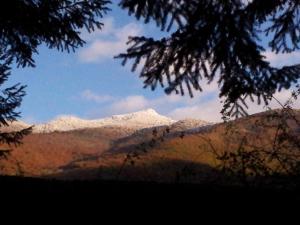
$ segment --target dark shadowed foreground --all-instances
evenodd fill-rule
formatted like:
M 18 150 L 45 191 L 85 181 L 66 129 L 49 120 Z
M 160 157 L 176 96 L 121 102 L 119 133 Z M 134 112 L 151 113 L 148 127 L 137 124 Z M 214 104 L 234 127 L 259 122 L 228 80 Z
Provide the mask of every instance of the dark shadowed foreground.
M 100 181 L 68 181 L 48 180 L 37 178 L 0 177 L 0 192 L 5 193 L 0 200 L 5 208 L 2 212 L 3 218 L 7 217 L 11 223 L 16 220 L 27 221 L 34 221 L 38 224 L 83 224 L 101 224 L 105 221 L 127 221 L 131 223 L 135 221 L 141 222 L 141 220 L 156 221 L 180 219 L 191 223 L 197 219 L 202 221 L 208 218 L 212 221 L 229 219 L 229 217 L 222 217 L 222 213 L 237 213 L 241 216 L 251 214 L 251 219 L 255 218 L 257 212 L 266 216 L 267 211 L 274 208 L 279 209 L 282 216 L 282 208 L 291 207 L 300 200 L 299 190 L 287 191 L 281 191 L 270 189 L 259 189 L 209 185 L 203 184 L 166 184 L 150 182 Z

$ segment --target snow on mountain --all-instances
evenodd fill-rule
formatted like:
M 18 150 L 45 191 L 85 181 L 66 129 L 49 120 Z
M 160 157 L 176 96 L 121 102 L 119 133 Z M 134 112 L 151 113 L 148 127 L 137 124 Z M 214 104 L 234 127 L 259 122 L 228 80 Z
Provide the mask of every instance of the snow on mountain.
M 93 120 L 86 120 L 82 119 L 72 116 L 62 116 L 57 118 L 53 120 L 48 123 L 43 124 L 39 124 L 35 126 L 33 132 L 38 133 L 48 133 L 56 131 L 67 131 L 88 128 L 96 128 L 108 126 L 119 126 L 130 127 L 138 129 L 146 128 L 165 125 L 170 125 L 176 122 L 176 121 L 164 116 L 158 114 L 155 110 L 151 109 L 145 110 L 133 113 L 121 115 L 115 115 L 111 117 L 101 119 Z
M 173 131 L 183 131 L 192 130 L 197 131 L 203 128 L 204 127 L 212 125 L 212 123 L 206 121 L 195 119 L 183 119 L 185 120 L 180 120 L 174 123 L 170 126 L 170 129 Z
M 128 128 L 131 130 L 140 130 L 145 128 L 149 128 L 161 126 L 170 126 L 171 131 L 179 131 L 195 129 L 197 130 L 211 124 L 205 121 L 193 119 L 189 119 L 177 121 L 162 115 L 158 114 L 155 110 L 151 109 L 141 111 L 127 114 L 119 115 L 113 115 L 113 116 L 101 119 L 89 120 L 82 119 L 74 116 L 61 116 L 47 123 L 34 125 L 33 130 L 34 133 L 49 133 L 57 131 L 68 131 L 91 128 L 112 127 Z M 21 121 L 16 121 L 11 123 L 10 123 L 8 127 L 0 127 L 0 132 L 6 132 L 17 131 L 32 126 L 29 124 L 27 124 Z
M 14 121 L 12 122 L 8 122 L 9 126 L 6 126 L 0 127 L 0 131 L 3 132 L 10 132 L 19 131 L 26 128 L 30 127 L 31 125 L 28 124 L 24 122 L 20 121 Z
M 196 133 L 206 131 L 212 128 L 216 123 L 209 122 L 197 119 L 184 119 L 186 120 L 182 120 L 178 121 L 173 124 L 172 124 L 170 129 L 174 131 L 183 131 L 186 133 L 191 133 L 189 134 Z

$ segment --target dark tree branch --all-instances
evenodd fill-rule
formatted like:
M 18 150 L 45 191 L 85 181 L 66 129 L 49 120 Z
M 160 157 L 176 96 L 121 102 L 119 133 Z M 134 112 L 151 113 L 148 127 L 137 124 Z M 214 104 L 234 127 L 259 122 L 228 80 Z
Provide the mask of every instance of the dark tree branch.
M 116 58 L 121 58 L 124 64 L 129 60 L 133 60 L 133 71 L 140 64 L 144 65 L 139 76 L 144 79 L 145 87 L 149 87 L 153 90 L 159 85 L 164 88 L 167 94 L 174 92 L 182 95 L 187 92 L 193 98 L 193 91 L 203 91 L 199 81 L 205 80 L 209 82 L 218 79 L 220 91 L 220 97 L 226 97 L 224 112 L 232 111 L 236 115 L 246 115 L 246 98 L 267 104 L 275 92 L 284 89 L 288 89 L 293 83 L 297 83 L 300 77 L 299 65 L 288 66 L 277 68 L 270 65 L 263 55 L 265 50 L 260 44 L 260 35 L 266 35 L 270 40 L 270 48 L 276 52 L 290 52 L 297 49 L 300 41 L 300 1 L 290 0 L 268 0 L 264 1 L 254 0 L 247 4 L 240 0 L 225 1 L 193 0 L 189 1 L 181 0 L 170 1 L 166 0 L 155 1 L 151 0 L 138 1 L 134 0 L 122 0 L 120 6 L 138 19 L 143 19 L 147 22 L 153 19 L 163 31 L 166 27 L 172 28 L 172 34 L 159 40 L 143 37 L 130 37 L 128 44 L 130 45 L 126 53 L 121 54 Z M 264 34 L 259 28 L 265 23 L 271 24 Z M 231 110 L 232 106 L 236 110 Z

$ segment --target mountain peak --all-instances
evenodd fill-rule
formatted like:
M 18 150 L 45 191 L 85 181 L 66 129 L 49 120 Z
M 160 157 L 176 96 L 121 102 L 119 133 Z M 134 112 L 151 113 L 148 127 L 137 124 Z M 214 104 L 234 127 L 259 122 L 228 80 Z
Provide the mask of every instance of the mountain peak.
M 140 112 L 145 112 L 151 114 L 159 115 L 154 109 L 150 108 L 146 109 Z

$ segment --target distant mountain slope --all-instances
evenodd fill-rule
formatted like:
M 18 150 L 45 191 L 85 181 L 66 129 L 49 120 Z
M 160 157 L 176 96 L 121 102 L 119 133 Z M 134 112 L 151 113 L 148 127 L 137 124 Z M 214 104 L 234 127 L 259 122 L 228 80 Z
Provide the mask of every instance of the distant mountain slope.
M 76 130 L 65 132 L 39 133 L 34 133 L 24 137 L 23 144 L 17 147 L 12 146 L 13 150 L 8 160 L 1 161 L 0 165 L 5 167 L 0 169 L 2 173 L 10 175 L 18 175 L 23 174 L 27 176 L 40 176 L 55 173 L 59 168 L 69 164 L 74 161 L 88 159 L 98 157 L 104 152 L 110 149 L 113 142 L 118 139 L 123 138 L 133 133 L 136 129 L 132 129 L 123 127 L 114 126 L 112 127 L 108 127 L 84 129 Z
M 180 120 L 176 122 L 169 126 L 172 131 L 194 131 L 196 132 L 202 129 L 207 126 L 213 125 L 214 124 L 206 121 L 194 119 L 183 119 L 185 120 Z
M 210 123 L 196 120 L 175 121 L 167 117 L 162 116 L 150 109 L 144 111 L 122 115 L 118 115 L 107 118 L 96 120 L 84 120 L 76 117 L 66 116 L 56 119 L 48 123 L 35 126 L 34 133 L 25 137 L 21 146 L 14 148 L 10 159 L 5 164 L 3 174 L 18 174 L 22 173 L 28 176 L 42 176 L 67 170 L 73 167 L 74 163 L 96 159 L 109 152 L 120 152 L 144 142 L 151 140 L 153 131 L 156 128 L 159 132 L 169 127 L 171 136 L 177 132 L 206 125 Z M 6 129 L 16 129 L 28 127 L 28 124 L 15 122 L 13 126 Z
M 1 173 L 11 175 L 39 176 L 66 179 L 109 179 L 140 180 L 166 182 L 171 182 L 179 179 L 184 182 L 197 182 L 214 177 L 214 169 L 217 162 L 212 150 L 213 145 L 214 151 L 219 153 L 225 150 L 235 151 L 240 144 L 243 137 L 247 136 L 248 142 L 253 146 L 272 148 L 276 131 L 276 125 L 279 121 L 275 117 L 271 120 L 273 111 L 253 115 L 227 123 L 211 124 L 198 120 L 186 120 L 174 122 L 170 121 L 170 125 L 160 125 L 162 120 L 156 123 L 160 126 L 153 126 L 153 120 L 143 122 L 150 127 L 140 129 L 136 127 L 136 118 L 145 119 L 134 115 L 116 116 L 110 120 L 119 121 L 121 125 L 104 126 L 97 128 L 88 128 L 65 131 L 59 131 L 48 133 L 35 133 L 25 137 L 23 145 L 13 149 L 11 156 L 7 161 L 1 161 Z M 287 118 L 286 122 L 290 125 L 291 131 L 296 137 L 300 137 L 300 125 L 293 120 Z M 300 111 L 294 111 L 296 119 L 300 122 Z M 127 126 L 126 121 L 134 121 L 135 126 Z M 78 124 L 78 118 L 76 118 L 74 124 Z M 159 117 L 152 112 L 155 118 Z
M 218 165 L 217 154 L 221 154 L 225 151 L 234 152 L 239 148 L 244 137 L 247 136 L 249 146 L 260 149 L 271 149 L 274 144 L 274 139 L 276 135 L 277 127 L 280 122 L 278 118 L 272 116 L 273 112 L 266 112 L 253 115 L 227 123 L 214 124 L 207 129 L 199 129 L 198 132 L 183 132 L 183 135 L 172 135 L 172 132 L 161 139 L 163 133 L 168 127 L 159 127 L 155 133 L 152 129 L 144 129 L 143 132 L 134 132 L 132 136 L 122 138 L 118 140 L 110 151 L 106 152 L 101 156 L 71 163 L 57 174 L 50 177 L 66 179 L 114 179 L 152 181 L 161 182 L 198 182 L 214 180 L 215 173 L 214 168 Z M 287 117 L 286 121 L 289 125 L 291 134 L 300 137 L 300 125 L 293 119 Z M 300 111 L 294 111 L 296 120 L 300 121 Z
M 211 149 L 212 145 L 217 153 L 226 150 L 236 150 L 245 135 L 248 139 L 250 145 L 255 146 L 272 147 L 278 121 L 271 111 L 257 114 L 226 123 L 214 124 L 199 120 L 189 119 L 178 121 L 174 121 L 151 110 L 144 111 L 130 114 L 114 116 L 100 120 L 88 121 L 72 117 L 63 117 L 44 125 L 39 133 L 34 133 L 23 138 L 24 144 L 18 147 L 13 147 L 13 151 L 7 161 L 1 160 L 1 173 L 10 175 L 38 176 L 65 179 L 109 179 L 140 180 L 166 182 L 178 180 L 190 182 L 198 182 L 202 180 L 213 178 L 215 173 L 216 159 Z M 286 121 L 290 126 L 295 136 L 300 137 L 300 126 L 292 119 Z M 17 129 L 28 126 L 28 124 L 20 123 L 13 123 L 12 128 Z M 295 116 L 300 122 L 300 111 L 295 110 Z

